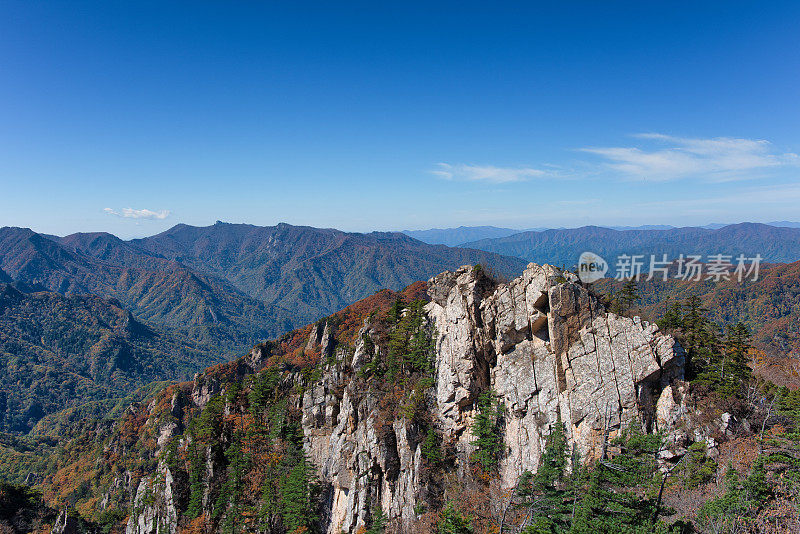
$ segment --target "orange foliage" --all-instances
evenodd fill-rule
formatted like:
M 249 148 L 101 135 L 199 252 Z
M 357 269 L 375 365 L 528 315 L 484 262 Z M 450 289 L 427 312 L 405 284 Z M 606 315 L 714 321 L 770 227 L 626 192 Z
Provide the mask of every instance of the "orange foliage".
M 207 530 L 207 521 L 204 513 L 198 517 L 192 520 L 183 531 L 184 534 L 204 534 Z
M 359 301 L 334 314 L 338 324 L 336 333 L 338 340 L 342 343 L 352 346 L 359 330 L 363 327 L 365 319 L 373 313 L 384 315 L 399 296 L 408 303 L 417 300 L 428 300 L 427 293 L 427 283 L 420 281 L 410 285 L 400 292 L 396 292 L 386 289 L 380 291 L 373 295 Z

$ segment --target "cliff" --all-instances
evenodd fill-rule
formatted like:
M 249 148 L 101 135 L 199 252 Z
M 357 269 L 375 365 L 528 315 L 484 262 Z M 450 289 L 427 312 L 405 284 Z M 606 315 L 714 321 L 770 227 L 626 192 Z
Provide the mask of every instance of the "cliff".
M 468 266 L 430 279 L 428 293 L 432 299 L 424 309 L 436 333 L 435 384 L 428 393 L 434 425 L 455 451 L 458 479 L 470 478 L 469 458 L 474 448 L 470 428 L 475 417 L 478 394 L 489 389 L 507 410 L 502 431 L 506 450 L 499 467 L 499 486 L 512 489 L 525 470 L 537 470 L 547 434 L 558 420 L 565 421 L 569 441 L 584 459 L 597 458 L 604 443 L 626 425 L 637 424 L 650 431 L 657 425 L 656 404 L 672 381 L 683 378 L 684 353 L 671 337 L 659 334 L 655 326 L 604 312 L 598 301 L 570 275 L 551 267 L 530 264 L 522 276 L 489 292 L 482 274 Z M 362 391 L 357 382 L 343 383 L 341 369 L 332 370 L 304 394 L 302 405 L 306 449 L 330 488 L 328 532 L 354 532 L 369 519 L 371 506 L 378 502 L 390 518 L 398 518 L 410 532 L 419 514 L 420 496 L 426 493 L 421 443 L 424 438 L 417 423 L 401 417 L 380 435 L 380 395 Z M 363 360 L 364 342 L 357 345 L 352 365 L 357 369 Z M 344 387 L 341 399 L 334 393 L 337 387 Z
M 548 436 L 557 424 L 563 423 L 569 447 L 584 463 L 600 457 L 620 430 L 632 425 L 644 431 L 670 430 L 679 410 L 685 355 L 673 338 L 638 320 L 607 313 L 597 298 L 570 274 L 552 267 L 530 264 L 521 277 L 499 285 L 478 268 L 468 267 L 441 274 L 402 293 L 381 292 L 318 323 L 253 349 L 245 358 L 207 370 L 192 382 L 176 385 L 126 413 L 105 436 L 95 432 L 99 461 L 88 471 L 101 492 L 94 511 L 128 509 L 127 534 L 188 530 L 223 531 L 232 527 L 280 533 L 309 524 L 326 533 L 355 532 L 373 525 L 378 509 L 395 533 L 430 531 L 433 514 L 451 500 L 479 497 L 488 514 L 497 514 L 503 503 L 493 497 L 514 488 L 525 471 L 537 471 Z M 491 469 L 476 467 L 474 427 L 487 392 L 497 408 L 496 431 L 503 444 Z M 291 510 L 314 510 L 305 517 Z

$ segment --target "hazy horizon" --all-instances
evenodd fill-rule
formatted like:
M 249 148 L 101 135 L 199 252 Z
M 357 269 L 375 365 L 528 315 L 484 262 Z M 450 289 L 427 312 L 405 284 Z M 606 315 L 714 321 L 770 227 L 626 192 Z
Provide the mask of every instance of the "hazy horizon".
M 721 227 L 746 223 L 763 224 L 771 226 L 782 226 L 794 228 L 800 227 L 800 222 L 788 221 L 770 221 L 766 222 L 754 221 L 742 221 L 726 223 L 710 223 L 698 225 L 652 225 L 648 224 L 638 225 L 614 225 L 594 224 L 574 226 L 527 228 L 519 228 L 499 227 L 491 225 L 477 225 L 473 226 L 463 225 L 438 228 L 422 228 L 416 229 L 408 228 L 398 229 L 394 228 L 386 229 L 379 229 L 371 228 L 350 230 L 341 228 L 317 226 L 312 224 L 292 223 L 285 221 L 276 221 L 271 223 L 259 224 L 240 221 L 225 221 L 217 220 L 208 224 L 190 224 L 182 222 L 175 222 L 168 227 L 151 233 L 132 234 L 116 233 L 105 229 L 89 230 L 79 230 L 75 232 L 49 232 L 32 227 L 8 224 L 1 227 L 11 227 L 26 228 L 40 234 L 62 237 L 78 233 L 108 233 L 124 240 L 130 240 L 150 237 L 184 224 L 190 226 L 202 228 L 212 226 L 218 223 L 237 225 L 247 225 L 263 227 L 272 227 L 281 224 L 288 224 L 299 227 L 309 227 L 321 229 L 330 229 L 356 233 L 385 232 L 410 233 L 433 231 L 446 231 L 462 229 L 491 228 L 521 232 L 553 230 L 569 230 L 592 226 L 616 230 L 652 229 L 641 227 L 662 226 L 672 229 L 691 227 L 714 229 Z

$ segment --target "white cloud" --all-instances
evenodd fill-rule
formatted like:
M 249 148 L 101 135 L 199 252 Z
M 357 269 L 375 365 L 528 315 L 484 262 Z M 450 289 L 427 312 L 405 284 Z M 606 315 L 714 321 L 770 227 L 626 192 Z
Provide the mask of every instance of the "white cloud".
M 647 133 L 634 136 L 640 139 L 669 145 L 663 148 L 645 149 L 637 147 L 589 147 L 580 149 L 580 151 L 597 155 L 605 159 L 605 165 L 613 170 L 642 179 L 654 181 L 664 181 L 689 177 L 694 177 L 711 181 L 722 181 L 756 177 L 771 169 L 789 165 L 797 165 L 800 161 L 796 154 L 776 152 L 768 141 L 725 137 L 711 138 L 684 138 L 655 133 Z
M 532 178 L 539 178 L 549 174 L 542 170 L 525 167 L 507 167 L 485 166 L 466 164 L 457 164 L 453 165 L 445 163 L 438 163 L 435 169 L 430 171 L 431 174 L 447 180 L 474 181 L 480 181 L 492 183 L 505 183 L 525 181 Z
M 124 208 L 120 211 L 117 211 L 111 208 L 104 208 L 104 212 L 108 214 L 123 218 L 144 219 L 164 219 L 168 217 L 171 211 L 167 210 L 155 211 L 147 209 L 142 209 Z

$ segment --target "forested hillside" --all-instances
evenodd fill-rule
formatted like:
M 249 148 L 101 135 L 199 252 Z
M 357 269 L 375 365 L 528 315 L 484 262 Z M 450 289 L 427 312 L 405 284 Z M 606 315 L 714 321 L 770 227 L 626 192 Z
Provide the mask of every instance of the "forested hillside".
M 287 319 L 288 313 L 246 296 L 225 281 L 191 271 L 179 263 L 156 256 L 107 234 L 83 234 L 63 239 L 39 234 L 28 229 L 2 228 L 0 232 L 0 265 L 18 286 L 29 291 L 46 290 L 66 295 L 92 295 L 116 299 L 138 318 L 154 325 L 175 329 L 222 351 L 253 343 L 286 330 L 291 326 Z
M 340 309 L 383 288 L 398 290 L 418 280 L 423 280 L 446 269 L 453 269 L 465 264 L 486 264 L 507 276 L 515 276 L 524 269 L 526 262 L 477 250 L 429 245 L 399 233 L 377 232 L 362 234 L 281 224 L 273 227 L 263 227 L 240 224 L 218 223 L 209 227 L 177 226 L 161 234 L 131 242 L 137 246 L 178 262 L 196 271 L 226 280 L 249 296 L 290 311 L 294 325 L 298 326 Z
M 208 346 L 192 338 L 153 329 L 139 322 L 117 302 L 90 296 L 65 297 L 53 292 L 23 293 L 8 285 L 0 285 L 0 430 L 26 434 L 46 415 L 95 402 L 122 397 L 153 380 L 177 380 L 190 378 L 197 370 L 223 360 L 222 354 L 210 351 Z M 103 415 L 103 406 L 97 405 L 97 413 L 87 415 Z

